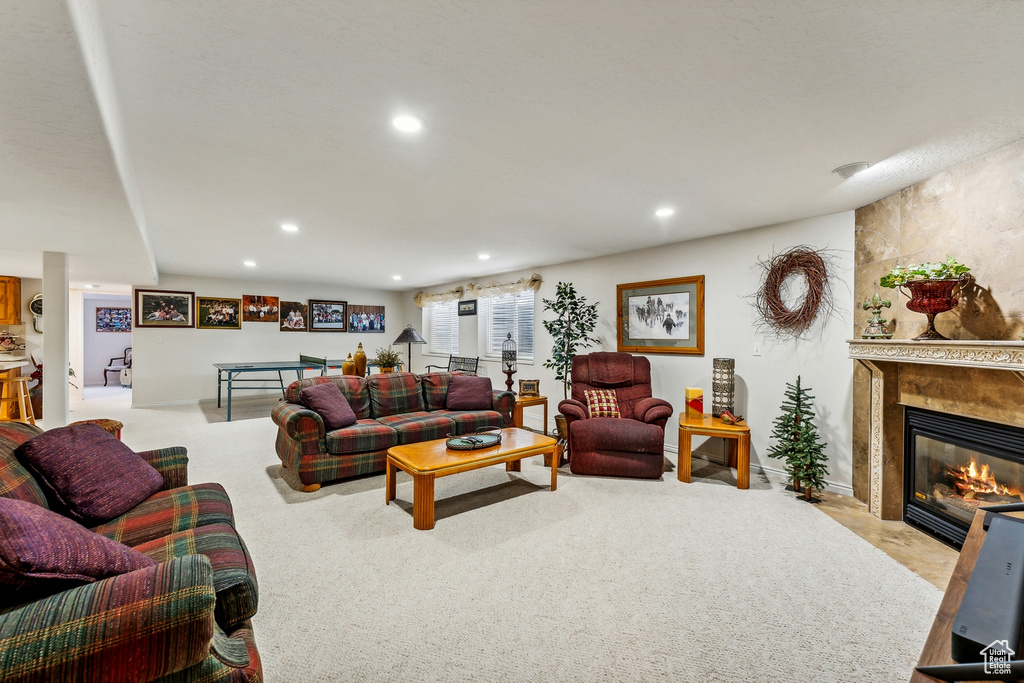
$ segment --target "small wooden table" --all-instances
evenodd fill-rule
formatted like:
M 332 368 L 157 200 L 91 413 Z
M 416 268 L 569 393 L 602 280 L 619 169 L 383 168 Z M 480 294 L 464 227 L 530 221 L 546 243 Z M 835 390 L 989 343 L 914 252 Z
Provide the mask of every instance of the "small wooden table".
M 502 443 L 490 448 L 465 451 L 447 449 L 445 439 L 402 445 L 389 448 L 386 463 L 386 505 L 396 498 L 396 479 L 397 469 L 401 469 L 412 476 L 414 484 L 413 499 L 413 527 L 420 530 L 431 530 L 435 524 L 434 482 L 436 478 L 502 463 L 506 463 L 506 471 L 521 471 L 521 459 L 535 455 L 554 454 L 556 449 L 556 439 L 510 426 L 502 430 Z M 557 485 L 557 467 L 551 467 L 551 490 L 555 492 Z
M 540 405 L 543 405 L 543 433 L 547 436 L 548 422 L 548 401 L 546 396 L 517 396 L 513 416 L 513 420 L 516 427 L 523 428 L 523 408 Z
M 692 435 L 719 437 L 726 439 L 729 450 L 729 465 L 737 468 L 737 489 L 749 489 L 749 466 L 750 429 L 746 423 L 734 424 L 727 424 L 709 414 L 705 414 L 700 418 L 687 418 L 684 411 L 679 417 L 679 463 L 677 477 L 679 481 L 689 483 L 691 479 Z

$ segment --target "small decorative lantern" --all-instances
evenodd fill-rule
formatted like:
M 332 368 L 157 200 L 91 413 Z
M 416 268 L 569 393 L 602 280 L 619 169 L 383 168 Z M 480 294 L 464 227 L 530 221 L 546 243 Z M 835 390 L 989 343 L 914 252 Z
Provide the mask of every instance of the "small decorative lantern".
M 506 385 L 508 391 L 512 392 L 513 383 L 512 376 L 517 372 L 517 346 L 510 333 L 508 333 L 506 341 L 502 344 L 502 371 L 507 375 Z
M 712 415 L 719 418 L 723 411 L 733 412 L 734 408 L 735 383 L 734 376 L 735 360 L 731 358 L 714 358 L 713 363 L 712 394 Z

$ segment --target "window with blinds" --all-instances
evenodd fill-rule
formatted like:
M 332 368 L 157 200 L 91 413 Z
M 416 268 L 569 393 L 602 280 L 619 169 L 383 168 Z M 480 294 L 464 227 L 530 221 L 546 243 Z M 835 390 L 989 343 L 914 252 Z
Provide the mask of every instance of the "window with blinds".
M 430 303 L 423 308 L 424 328 L 427 338 L 427 353 L 446 355 L 457 355 L 459 351 L 459 335 L 458 300 L 452 300 L 447 302 Z
M 521 361 L 532 361 L 534 357 L 534 321 L 535 293 L 532 289 L 518 293 L 479 299 L 479 314 L 483 320 L 481 345 L 482 357 L 495 360 L 501 360 L 502 346 L 510 332 L 517 345 L 517 358 Z

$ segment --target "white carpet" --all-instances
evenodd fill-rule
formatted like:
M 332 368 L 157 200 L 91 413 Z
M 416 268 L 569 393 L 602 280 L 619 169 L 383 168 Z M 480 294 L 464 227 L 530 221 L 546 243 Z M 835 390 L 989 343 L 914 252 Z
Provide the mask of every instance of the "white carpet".
M 106 416 L 125 422 L 124 440 L 135 449 L 181 444 L 189 447 L 191 481 L 221 481 L 233 499 L 237 524 L 253 556 L 260 583 L 260 607 L 254 623 L 267 681 L 709 681 L 904 681 L 909 677 L 941 598 L 942 592 L 817 510 L 770 485 L 743 491 L 715 482 L 679 483 L 672 472 L 659 481 L 572 477 L 564 467 L 555 493 L 547 488 L 549 473 L 537 457 L 525 462 L 520 476 L 496 467 L 437 480 L 437 522 L 434 531 L 414 531 L 411 515 L 412 480 L 400 473 L 397 505 L 384 506 L 383 475 L 328 486 L 311 495 L 294 490 L 284 478 L 273 448 L 275 429 L 269 418 L 210 423 L 208 407 L 186 406 L 127 411 L 124 398 L 104 398 L 75 404 L 72 419 Z M 240 408 L 238 416 L 267 410 Z

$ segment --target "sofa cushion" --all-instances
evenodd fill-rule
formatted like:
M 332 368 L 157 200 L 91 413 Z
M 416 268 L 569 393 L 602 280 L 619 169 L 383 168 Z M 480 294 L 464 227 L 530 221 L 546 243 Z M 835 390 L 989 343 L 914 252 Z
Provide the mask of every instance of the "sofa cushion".
M 256 613 L 258 600 L 258 587 L 254 567 L 244 542 L 231 525 L 220 523 L 176 533 L 138 545 L 134 549 L 157 562 L 166 562 L 172 559 L 193 554 L 201 554 L 209 557 L 213 570 L 213 584 L 218 597 L 214 616 L 219 624 L 226 627 L 238 625 Z
M 378 418 L 379 422 L 393 428 L 397 433 L 397 444 L 401 445 L 443 438 L 454 433 L 455 425 L 453 420 L 436 412 L 432 413 L 421 411 L 404 414 L 387 416 Z
M 580 451 L 616 451 L 634 453 L 662 454 L 664 449 L 664 431 L 656 425 L 628 419 L 608 418 L 601 417 L 574 421 L 570 428 L 572 453 Z
M 126 545 L 133 546 L 177 532 L 208 525 L 220 523 L 234 524 L 230 499 L 221 484 L 207 483 L 187 486 L 159 492 L 125 514 L 106 523 L 93 527 L 94 531 Z
M 611 390 L 594 389 L 583 392 L 586 399 L 587 408 L 590 418 L 604 417 L 611 418 L 620 418 L 620 413 L 615 392 Z
M 305 388 L 325 383 L 332 383 L 336 385 L 344 396 L 358 419 L 370 418 L 370 401 L 365 378 L 354 376 L 335 375 L 312 377 L 294 382 L 286 388 L 285 397 L 288 402 L 301 405 L 300 392 Z
M 327 430 L 335 430 L 355 424 L 357 419 L 353 410 L 337 385 L 332 382 L 326 382 L 302 389 L 300 393 L 300 399 L 303 405 L 318 413 L 323 420 Z
M 454 434 L 459 435 L 469 434 L 477 432 L 502 428 L 503 422 L 501 414 L 496 411 L 490 410 L 466 411 L 456 411 L 440 410 L 430 414 L 446 417 L 454 422 Z
M 130 510 L 163 487 L 163 479 L 159 472 L 117 438 L 95 424 L 80 424 L 49 430 L 23 443 L 14 454 L 34 476 L 48 498 L 51 508 L 87 525 L 105 522 Z
M 91 531 L 70 519 L 30 502 L 0 497 L 0 585 L 6 589 L 0 592 L 0 604 L 16 604 L 59 592 L 80 585 L 154 565 L 155 561 L 133 549 Z
M 449 385 L 446 406 L 447 410 L 486 410 L 491 408 L 493 403 L 491 379 L 487 377 L 457 375 L 452 377 Z
M 388 373 L 373 375 L 366 380 L 370 397 L 372 416 L 376 418 L 387 416 L 424 411 L 424 402 L 419 377 L 411 373 Z
M 426 411 L 433 411 L 446 409 L 446 402 L 449 385 L 452 377 L 459 375 L 474 376 L 476 374 L 465 371 L 455 371 L 453 372 L 436 372 L 426 373 L 419 376 L 422 385 Z
M 26 441 L 41 433 L 41 428 L 17 422 L 0 423 L 0 497 L 26 501 L 48 508 L 45 494 L 28 470 L 18 461 L 14 454 L 16 448 Z
M 395 430 L 375 420 L 363 419 L 350 426 L 326 433 L 326 444 L 328 453 L 340 455 L 384 450 L 398 444 L 398 436 Z

